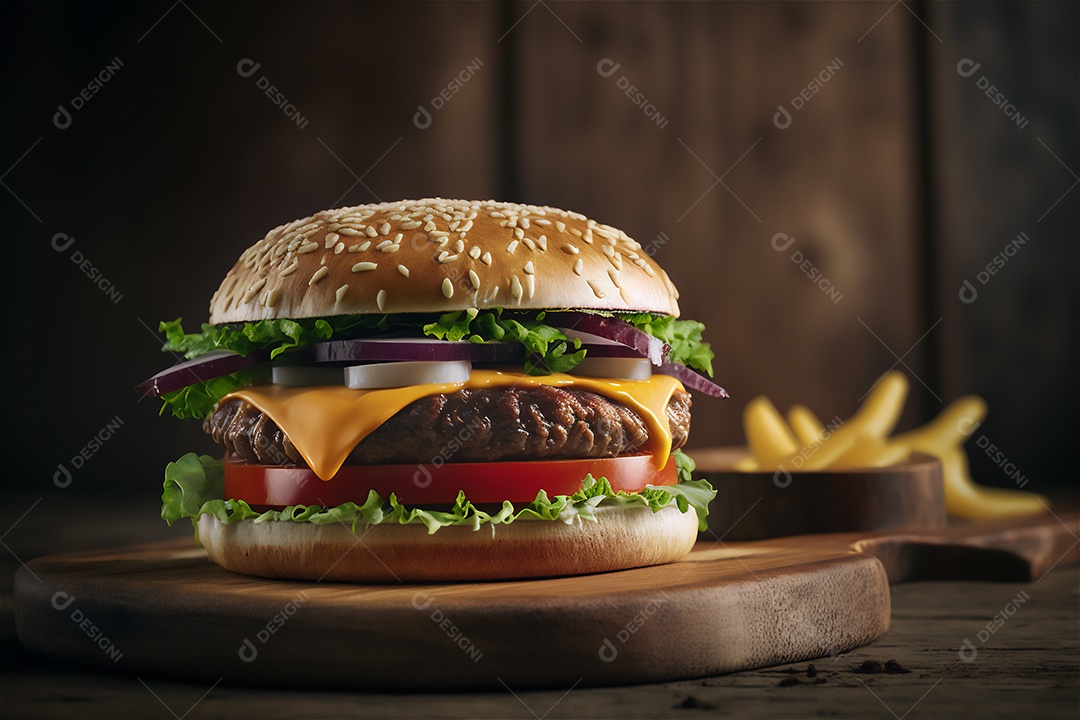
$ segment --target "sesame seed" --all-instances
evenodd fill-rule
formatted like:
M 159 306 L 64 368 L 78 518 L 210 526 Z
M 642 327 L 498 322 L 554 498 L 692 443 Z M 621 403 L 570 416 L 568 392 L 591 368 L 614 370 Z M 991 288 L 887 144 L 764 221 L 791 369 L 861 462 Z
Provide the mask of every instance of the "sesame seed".
M 384 289 L 380 289 L 376 297 L 377 305 L 380 311 L 384 310 L 386 304 L 387 294 Z
M 361 251 L 360 249 L 360 245 L 358 244 L 353 244 L 355 245 L 350 245 L 347 249 L 348 254 L 349 253 L 356 253 Z
M 464 251 L 465 244 L 463 239 L 458 239 L 455 243 L 454 247 L 459 254 Z
M 341 253 L 345 248 L 345 247 L 344 243 L 340 242 L 338 242 L 334 247 L 334 253 L 337 254 Z
M 555 224 L 556 229 L 561 233 L 563 233 L 566 231 L 566 227 L 564 223 L 561 221 L 556 221 Z
M 452 231 L 456 231 L 459 224 L 460 224 L 460 220 L 456 220 L 449 225 L 449 229 Z
M 268 278 L 264 277 L 258 280 L 251 286 L 249 288 L 244 295 L 243 302 L 246 303 L 250 301 L 266 284 Z
M 376 245 L 376 250 L 381 250 L 385 247 L 394 243 L 392 240 L 383 240 Z
M 526 284 L 527 294 L 530 299 L 533 297 L 535 290 L 535 275 L 526 275 Z
M 384 236 L 389 234 L 391 227 L 388 222 L 384 222 L 378 229 L 379 234 Z
M 401 225 L 402 229 L 415 229 L 421 227 L 421 222 L 413 220 L 405 223 Z
M 348 288 L 348 284 L 344 284 L 336 290 L 335 297 L 336 295 L 336 303 L 340 304 L 344 298 Z
M 433 230 L 429 231 L 429 235 L 433 238 L 445 238 L 449 235 L 449 231 L 443 231 Z
M 405 277 L 408 278 L 410 275 L 410 271 L 405 265 L 399 264 L 397 267 L 398 271 Z
M 359 251 L 362 252 L 366 251 L 371 245 L 371 240 L 366 240 L 359 245 Z
M 536 245 L 534 241 L 530 238 L 527 237 L 523 239 L 524 244 L 531 250 L 536 251 Z
M 470 269 L 469 272 L 469 277 L 474 289 L 479 290 L 480 288 L 480 279 L 478 275 L 474 270 Z
M 602 251 L 607 257 L 612 258 L 615 254 L 614 249 L 609 245 L 604 245 L 600 247 Z
M 514 229 L 514 233 L 516 238 L 520 240 L 520 239 L 524 238 L 524 230 L 519 227 Z
M 315 242 L 303 243 L 297 250 L 296 249 L 297 254 L 303 254 L 315 251 L 319 248 L 319 244 Z
M 523 293 L 523 289 L 520 281 L 517 275 L 513 275 L 511 282 L 511 294 L 520 302 Z
M 498 294 L 500 286 L 496 285 L 489 294 L 485 297 L 484 302 L 490 302 L 494 300 Z
M 395 243 L 390 244 L 379 248 L 381 252 L 386 253 L 392 253 L 397 251 L 400 249 L 400 245 Z
M 545 218 L 539 218 L 533 221 L 539 225 L 549 226 L 552 224 L 550 220 Z
M 522 217 L 520 221 L 520 226 L 525 229 L 528 229 L 530 226 L 530 221 L 528 217 Z
M 583 269 L 583 261 L 579 258 L 576 262 L 574 267 L 574 271 L 578 276 L 582 275 Z
M 403 237 L 403 233 L 397 233 L 394 238 L 394 242 L 396 243 L 400 243 L 402 241 Z
M 582 231 L 580 229 L 576 228 L 570 228 L 570 233 L 578 237 L 582 237 L 583 235 Z
M 467 315 L 473 320 L 478 314 L 478 308 L 474 307 L 466 308 Z
M 503 213 L 498 211 L 492 211 L 489 213 L 491 217 L 498 218 L 504 218 L 507 216 Z
M 490 252 L 486 252 L 481 256 L 481 261 L 485 264 L 490 266 L 492 262 L 492 257 Z
M 579 253 L 579 249 L 573 244 L 568 243 L 562 247 L 563 251 L 571 254 L 575 255 Z
M 615 286 L 621 288 L 619 271 L 612 268 L 609 268 L 607 271 L 608 275 L 612 282 Z
M 366 226 L 364 230 L 365 234 L 370 237 L 376 237 L 378 233 L 377 233 L 376 229 L 372 226 Z
M 286 267 L 279 272 L 279 277 L 284 277 L 292 273 L 297 269 L 299 264 L 298 259 L 294 258 L 292 262 Z
M 524 267 L 524 272 L 527 274 L 534 274 L 534 266 L 532 261 L 528 261 Z
M 349 227 L 341 227 L 338 231 L 341 235 L 352 236 L 356 236 L 361 234 L 361 232 L 353 228 Z
M 358 262 L 352 266 L 352 272 L 360 272 L 373 270 L 377 268 L 377 263 L 364 261 L 366 262 Z
M 542 251 L 547 251 L 547 240 L 546 235 L 542 235 L 537 239 L 537 243 Z
M 332 232 L 326 234 L 325 239 L 325 248 L 329 249 L 335 245 L 339 239 L 339 234 Z
M 429 216 L 429 218 L 422 228 L 428 233 L 435 231 L 437 227 L 432 221 Z
M 506 251 L 512 254 L 516 251 L 519 243 L 516 239 L 507 246 Z
M 274 307 L 280 297 L 281 293 L 281 287 L 275 287 L 267 293 L 265 305 L 268 307 Z
M 328 267 L 322 266 L 316 270 L 309 281 L 308 285 L 310 286 L 317 282 L 325 276 L 329 271 Z
M 465 233 L 473 227 L 473 219 L 468 219 L 465 224 L 461 226 L 460 231 Z
M 593 291 L 597 298 L 604 298 L 605 294 L 599 286 L 591 279 L 586 281 L 590 287 Z
M 454 287 L 452 281 L 447 277 L 442 280 L 441 289 L 442 293 L 447 299 L 452 298 L 454 291 Z
M 471 258 L 476 259 L 481 255 L 481 250 L 479 246 L 474 246 L 470 248 L 468 253 Z

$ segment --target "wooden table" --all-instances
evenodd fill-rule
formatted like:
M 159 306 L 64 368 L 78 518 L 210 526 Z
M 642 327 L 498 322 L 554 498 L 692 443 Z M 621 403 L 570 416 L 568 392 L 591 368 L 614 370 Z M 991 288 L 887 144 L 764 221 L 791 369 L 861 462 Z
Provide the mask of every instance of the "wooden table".
M 684 682 L 616 688 L 571 688 L 549 691 L 403 695 L 300 691 L 181 683 L 155 677 L 135 678 L 87 672 L 34 655 L 17 643 L 12 617 L 11 578 L 18 564 L 10 549 L 24 559 L 47 552 L 169 537 L 179 533 L 157 526 L 144 507 L 123 507 L 133 520 L 125 527 L 80 520 L 77 511 L 95 507 L 89 498 L 72 499 L 69 512 L 51 502 L 49 515 L 29 513 L 23 521 L 13 522 L 35 499 L 4 498 L 5 553 L 1 565 L 4 592 L 0 625 L 3 670 L 0 713 L 3 718 L 72 717 L 88 718 L 315 717 L 483 717 L 504 718 L 619 717 L 895 717 L 922 718 L 984 717 L 1076 717 L 1080 692 L 1080 590 L 1080 571 L 1075 567 L 1055 569 L 1036 584 L 933 582 L 894 586 L 892 628 L 878 641 L 840 657 Z M 992 635 L 985 628 L 1002 612 L 1011 615 Z M 880 672 L 888 660 L 895 660 L 907 673 Z

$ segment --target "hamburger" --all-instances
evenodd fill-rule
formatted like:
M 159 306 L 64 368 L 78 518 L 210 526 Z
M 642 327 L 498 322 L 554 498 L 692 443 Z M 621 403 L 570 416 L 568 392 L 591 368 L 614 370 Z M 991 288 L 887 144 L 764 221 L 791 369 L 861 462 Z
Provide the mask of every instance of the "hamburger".
M 181 361 L 139 386 L 164 402 L 161 412 L 198 421 L 220 448 L 214 456 L 189 453 L 166 467 L 161 516 L 170 524 L 188 517 L 210 559 L 234 572 L 273 578 L 354 581 L 444 581 L 557 576 L 616 570 L 676 561 L 691 550 L 715 492 L 706 481 L 692 479 L 693 462 L 680 451 L 689 434 L 691 390 L 727 397 L 709 378 L 713 356 L 699 322 L 679 320 L 678 291 L 646 250 L 622 231 L 573 212 L 531 205 L 432 198 L 338 208 L 279 226 L 243 252 L 210 301 L 209 323 L 188 334 L 179 320 L 161 323 L 166 350 Z

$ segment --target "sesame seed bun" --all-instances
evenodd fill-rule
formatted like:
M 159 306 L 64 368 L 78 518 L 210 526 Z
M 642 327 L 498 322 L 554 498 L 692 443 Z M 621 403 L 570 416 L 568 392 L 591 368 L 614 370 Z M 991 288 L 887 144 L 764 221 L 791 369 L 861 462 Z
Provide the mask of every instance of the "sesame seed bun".
M 692 549 L 698 533 L 697 517 L 693 510 L 683 513 L 671 505 L 655 513 L 647 507 L 596 507 L 597 522 L 579 521 L 569 525 L 559 521 L 520 520 L 508 525 L 482 526 L 477 530 L 467 527 L 446 527 L 429 536 L 424 525 L 380 524 L 352 532 L 346 525 L 334 523 L 323 525 L 286 521 L 258 523 L 247 521 L 224 525 L 213 513 L 199 517 L 198 536 L 212 561 L 231 571 L 270 578 L 370 582 L 446 582 L 565 576 L 628 569 L 678 561 Z
M 242 253 L 210 302 L 210 322 L 216 324 L 278 318 L 300 318 L 355 314 L 431 312 L 502 307 L 510 309 L 600 309 L 614 311 L 644 311 L 679 316 L 678 293 L 668 277 L 637 242 L 618 229 L 561 209 L 490 201 L 445 200 L 436 198 L 351 207 L 324 211 L 277 228 Z

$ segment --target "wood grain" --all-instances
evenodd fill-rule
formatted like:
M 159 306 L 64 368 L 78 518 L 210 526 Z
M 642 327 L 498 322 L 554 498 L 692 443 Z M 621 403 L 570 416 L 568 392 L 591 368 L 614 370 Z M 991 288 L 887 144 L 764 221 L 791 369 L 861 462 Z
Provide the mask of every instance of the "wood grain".
M 920 337 L 915 211 L 913 101 L 914 69 L 910 13 L 893 13 L 875 26 L 885 10 L 872 3 L 557 3 L 549 14 L 539 7 L 523 19 L 511 37 L 520 44 L 522 196 L 577 209 L 624 229 L 655 254 L 680 289 L 683 315 L 703 321 L 717 352 L 717 375 L 735 400 L 725 403 L 704 398 L 694 402 L 693 446 L 732 443 L 741 436 L 739 408 L 758 393 L 770 394 L 783 408 L 802 401 L 828 418 L 849 416 L 865 391 L 896 360 L 874 335 L 902 355 Z M 773 116 L 837 58 L 843 64 L 783 130 L 774 125 Z M 830 281 L 842 298 L 836 303 L 791 260 L 796 251 Z M 904 361 L 921 375 L 925 360 L 917 347 Z M 771 244 L 778 232 L 795 239 L 782 253 Z M 907 418 L 918 418 L 921 398 L 916 392 Z
M 970 4 L 928 4 L 929 24 L 944 42 L 929 41 L 929 84 L 935 165 L 931 193 L 940 220 L 934 258 L 939 277 L 933 295 L 941 317 L 943 399 L 974 392 L 987 398 L 990 411 L 985 424 L 971 440 L 990 452 L 970 451 L 973 472 L 979 482 L 1010 487 L 1029 480 L 1037 493 L 1058 478 L 1075 476 L 1076 440 L 1080 435 L 1079 377 L 1080 347 L 1077 267 L 1080 263 L 1077 175 L 1080 171 L 1077 130 L 1080 51 L 1073 31 L 1080 19 L 1076 3 Z M 977 294 L 960 295 L 966 281 Z
M 975 577 L 1038 577 L 1055 564 L 1074 562 L 1080 520 L 1048 518 L 894 536 L 818 535 L 748 543 L 702 543 L 680 563 L 600 575 L 532 581 L 445 585 L 341 585 L 260 580 L 232 574 L 207 563 L 202 552 L 180 543 L 155 544 L 125 550 L 52 556 L 33 561 L 16 576 L 16 616 L 20 640 L 30 648 L 85 664 L 129 672 L 201 679 L 227 677 L 232 682 L 366 688 L 567 687 L 574 684 L 605 685 L 691 678 L 835 654 L 872 641 L 889 627 L 889 582 L 926 576 Z M 87 635 L 89 624 L 107 639 L 113 655 Z

